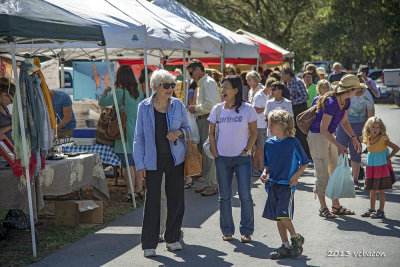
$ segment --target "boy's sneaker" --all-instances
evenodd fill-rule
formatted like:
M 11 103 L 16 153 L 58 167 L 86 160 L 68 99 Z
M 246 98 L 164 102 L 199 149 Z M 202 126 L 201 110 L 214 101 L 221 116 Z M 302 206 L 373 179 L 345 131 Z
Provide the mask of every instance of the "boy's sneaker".
M 154 249 L 145 249 L 144 252 L 144 257 L 148 258 L 151 257 L 155 257 L 156 255 L 156 250 Z
M 283 243 L 282 246 L 275 250 L 270 253 L 270 259 L 276 259 L 287 258 L 291 256 L 291 248 L 286 247 Z
M 182 246 L 179 242 L 179 241 L 172 243 L 168 243 L 166 244 L 166 248 L 172 251 L 178 250 L 182 250 Z
M 293 257 L 297 257 L 301 255 L 303 251 L 303 245 L 305 240 L 304 237 L 299 234 L 297 234 L 298 236 L 294 238 L 291 238 L 291 245 L 292 247 L 291 252 L 291 256 Z

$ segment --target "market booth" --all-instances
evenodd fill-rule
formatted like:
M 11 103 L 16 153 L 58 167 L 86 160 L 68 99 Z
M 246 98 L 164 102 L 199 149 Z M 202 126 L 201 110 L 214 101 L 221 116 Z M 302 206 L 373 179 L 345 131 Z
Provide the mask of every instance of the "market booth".
M 54 191 L 64 191 L 68 187 L 72 189 L 86 183 L 96 185 L 103 178 L 99 169 L 94 167 L 99 160 L 95 155 L 86 155 L 79 159 L 69 160 L 64 164 L 48 163 L 42 156 L 46 154 L 46 149 L 52 145 L 51 127 L 54 129 L 54 124 L 51 120 L 51 109 L 46 101 L 47 87 L 44 82 L 40 84 L 40 73 L 33 60 L 21 61 L 19 72 L 16 59 L 16 50 L 29 52 L 33 52 L 33 45 L 45 46 L 51 49 L 59 48 L 69 41 L 78 41 L 99 43 L 101 48 L 105 43 L 102 28 L 41 0 L 21 1 L 15 0 L 13 1 L 3 1 L 0 11 L 0 43 L 2 52 L 11 54 L 16 91 L 16 95 L 13 107 L 13 140 L 14 146 L 10 147 L 6 157 L 13 168 L 11 176 L 11 169 L 0 171 L 5 179 L 0 179 L 2 192 L 0 194 L 0 208 L 13 208 L 18 207 L 29 211 L 33 253 L 36 258 L 35 216 L 43 200 L 41 193 L 47 190 L 54 190 L 51 194 L 58 194 Z M 52 183 L 59 177 L 65 176 L 69 173 L 70 183 Z M 35 130 L 34 123 L 43 122 L 46 127 L 46 131 Z M 108 198 L 108 189 L 100 185 L 98 188 L 104 198 Z M 33 76 L 40 85 L 33 90 L 27 90 L 32 82 Z M 92 180 L 83 182 L 83 175 L 91 176 Z M 38 107 L 37 102 L 28 102 L 34 99 L 44 104 Z M 93 166 L 92 170 L 86 168 L 85 164 Z M 93 164 L 83 161 L 88 158 Z M 33 92 L 37 92 L 37 95 L 28 95 Z M 42 142 L 36 140 L 47 140 Z M 16 199 L 17 203 L 11 201 Z M 100 173 L 97 178 L 96 173 Z M 8 203 L 12 207 L 7 207 Z

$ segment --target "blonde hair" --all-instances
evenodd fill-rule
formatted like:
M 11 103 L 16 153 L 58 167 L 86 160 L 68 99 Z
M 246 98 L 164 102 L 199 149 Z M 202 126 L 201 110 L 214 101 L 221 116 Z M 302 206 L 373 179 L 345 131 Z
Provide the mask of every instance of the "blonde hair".
M 289 136 L 294 137 L 296 132 L 294 124 L 294 119 L 292 115 L 288 112 L 284 110 L 280 109 L 276 109 L 276 110 L 271 111 L 268 115 L 267 119 L 268 123 L 277 124 L 281 126 L 283 130 L 285 137 Z
M 329 81 L 325 79 L 320 79 L 322 80 L 319 80 L 316 86 L 317 92 L 318 90 L 319 95 L 322 95 L 320 91 L 321 87 L 323 87 L 327 89 L 328 92 L 330 88 L 330 83 Z
M 362 133 L 362 138 L 364 143 L 367 143 L 371 134 L 370 129 L 372 126 L 372 125 L 376 123 L 380 125 L 380 133 L 382 136 L 386 135 L 386 128 L 381 118 L 374 116 L 372 117 L 370 117 L 365 124 Z

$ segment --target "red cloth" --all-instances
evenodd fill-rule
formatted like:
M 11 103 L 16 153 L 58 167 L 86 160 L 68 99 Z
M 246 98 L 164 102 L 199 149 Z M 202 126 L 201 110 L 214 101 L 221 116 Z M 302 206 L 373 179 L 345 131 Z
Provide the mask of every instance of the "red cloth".
M 14 162 L 13 171 L 14 175 L 19 176 L 25 175 L 25 168 L 21 166 L 21 161 L 20 159 L 16 159 Z M 29 172 L 30 178 L 32 181 L 35 165 L 36 167 L 37 161 L 35 155 L 31 151 L 31 155 L 29 167 Z
M 387 164 L 379 166 L 366 166 L 366 178 L 371 178 L 378 179 L 383 178 L 390 177 L 390 171 L 393 171 L 393 169 L 391 165 Z

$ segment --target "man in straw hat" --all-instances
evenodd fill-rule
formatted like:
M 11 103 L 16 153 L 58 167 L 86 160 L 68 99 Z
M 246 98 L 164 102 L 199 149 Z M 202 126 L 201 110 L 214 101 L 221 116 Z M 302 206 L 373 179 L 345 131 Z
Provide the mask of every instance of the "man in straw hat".
M 337 84 L 333 85 L 333 89 L 322 96 L 314 99 L 313 104 L 317 104 L 317 114 L 309 130 L 307 139 L 309 144 L 311 155 L 313 159 L 316 179 L 316 183 L 314 191 L 318 196 L 320 203 L 319 216 L 327 218 L 336 218 L 336 215 L 355 215 L 354 211 L 348 209 L 340 205 L 339 199 L 332 200 L 332 214 L 327 206 L 325 198 L 326 187 L 329 179 L 337 165 L 338 158 L 338 154 L 343 154 L 348 152 L 347 148 L 341 144 L 335 139 L 334 134 L 340 123 L 344 131 L 352 140 L 355 151 L 360 153 L 361 149 L 361 145 L 348 120 L 348 110 L 350 106 L 350 99 L 354 97 L 360 88 L 366 88 L 365 84 L 361 83 L 355 75 L 349 74 L 345 74 Z

